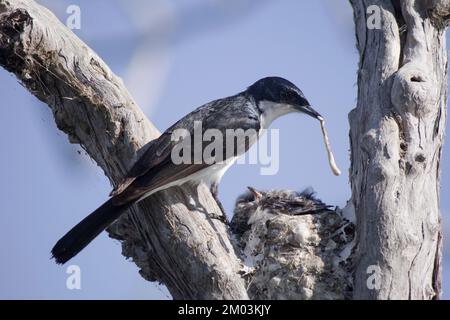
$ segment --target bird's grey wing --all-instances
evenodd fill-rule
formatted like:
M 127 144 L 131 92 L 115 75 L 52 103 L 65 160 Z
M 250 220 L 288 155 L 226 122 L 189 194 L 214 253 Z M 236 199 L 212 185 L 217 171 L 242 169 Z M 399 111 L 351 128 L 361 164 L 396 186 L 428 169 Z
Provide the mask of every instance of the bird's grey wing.
M 154 168 L 162 163 L 167 164 L 170 158 L 172 150 L 176 143 L 180 143 L 183 141 L 173 141 L 172 136 L 175 130 L 180 129 L 184 129 L 192 135 L 194 130 L 194 125 L 195 121 L 200 121 L 208 117 L 208 115 L 214 112 L 218 109 L 226 107 L 225 99 L 220 99 L 201 106 L 178 121 L 164 132 L 156 139 L 150 142 L 146 150 L 131 168 L 122 181 L 111 193 L 110 196 L 115 196 L 121 193 L 126 189 L 139 177 L 147 173 Z
M 132 184 L 134 180 L 165 160 L 169 151 L 171 150 L 173 142 L 171 139 L 171 135 L 166 131 L 161 136 L 156 139 L 151 141 L 148 146 L 147 149 L 139 159 L 135 163 L 119 185 L 111 192 L 110 196 L 115 196 L 119 194 Z
M 224 98 L 226 99 L 217 100 L 198 109 L 186 117 L 182 119 L 168 130 L 150 146 L 143 156 L 137 162 L 128 175 L 130 181 L 116 192 L 116 202 L 120 204 L 138 199 L 147 193 L 160 187 L 188 176 L 211 165 L 213 162 L 188 163 L 175 164 L 172 160 L 172 150 L 177 143 L 183 143 L 183 141 L 173 141 L 172 134 L 176 129 L 185 129 L 185 132 L 191 136 L 190 142 L 195 143 L 194 134 L 194 126 L 196 121 L 201 121 L 203 133 L 209 129 L 216 129 L 224 133 L 228 129 L 234 130 L 241 129 L 245 131 L 249 129 L 254 129 L 255 133 L 245 140 L 245 144 L 244 151 L 247 151 L 260 128 L 259 118 L 256 112 L 247 110 L 248 101 L 244 99 L 238 99 Z M 224 160 L 229 158 L 229 154 L 225 153 L 226 144 L 224 139 L 224 154 L 217 162 Z M 202 146 L 198 149 L 203 150 L 211 142 L 201 140 Z M 196 148 L 191 145 L 191 159 L 194 159 L 194 151 Z M 236 153 L 237 146 L 233 152 Z
M 138 200 L 154 190 L 173 182 L 191 175 L 209 166 L 209 164 L 202 163 L 200 164 L 175 164 L 171 161 L 164 162 L 156 166 L 151 170 L 145 174 L 134 179 L 134 181 L 124 190 L 119 194 L 114 197 L 114 205 L 123 205 Z
M 260 116 L 258 112 L 252 104 L 247 99 L 241 98 L 243 99 L 234 99 L 228 103 L 226 107 L 218 109 L 212 114 L 204 118 L 203 125 L 203 133 L 207 130 L 214 129 L 220 131 L 223 135 L 223 154 L 221 159 L 226 160 L 232 157 L 238 156 L 247 151 L 257 140 L 261 129 Z M 234 149 L 232 150 L 227 150 L 231 145 Z

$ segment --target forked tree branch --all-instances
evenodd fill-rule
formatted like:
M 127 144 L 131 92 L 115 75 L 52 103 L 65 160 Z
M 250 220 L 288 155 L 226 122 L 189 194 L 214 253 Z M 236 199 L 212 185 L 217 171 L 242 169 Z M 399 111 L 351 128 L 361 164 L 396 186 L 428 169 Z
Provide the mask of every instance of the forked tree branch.
M 57 19 L 50 11 L 30 0 L 0 0 L 0 65 L 15 74 L 28 90 L 51 108 L 58 128 L 68 134 L 71 143 L 79 143 L 104 171 L 114 185 L 118 183 L 146 143 L 160 135 L 133 100 L 121 81 L 96 54 Z M 248 299 L 244 280 L 239 276 L 240 263 L 230 243 L 227 228 L 223 223 L 210 217 L 221 213 L 208 188 L 202 185 L 198 187 L 172 188 L 167 191 L 157 193 L 131 209 L 129 213 L 108 230 L 111 236 L 123 240 L 124 254 L 132 258 L 141 270 L 142 276 L 148 280 L 164 282 L 174 298 L 219 299 Z M 195 207 L 186 207 L 192 198 L 195 202 Z
M 175 299 L 248 299 L 294 298 L 313 299 L 346 298 L 350 295 L 351 283 L 346 261 L 350 255 L 353 242 L 353 223 L 344 217 L 340 210 L 316 217 L 298 216 L 295 212 L 304 206 L 310 208 L 314 202 L 323 207 L 321 203 L 308 195 L 302 195 L 290 192 L 271 193 L 261 198 L 250 198 L 238 204 L 233 225 L 241 225 L 239 234 L 230 234 L 228 227 L 213 217 L 220 215 L 220 210 L 205 186 L 186 185 L 157 193 L 134 208 L 108 229 L 111 236 L 122 241 L 123 255 L 133 258 L 145 280 L 164 282 Z M 159 134 L 136 105 L 120 80 L 109 69 L 102 60 L 48 11 L 32 1 L 16 0 L 0 0 L 0 65 L 14 73 L 29 91 L 50 106 L 59 129 L 68 134 L 71 142 L 80 144 L 99 165 L 115 186 L 147 143 Z M 269 235 L 274 232 L 279 236 L 274 238 Z M 233 247 L 230 239 L 237 239 Z

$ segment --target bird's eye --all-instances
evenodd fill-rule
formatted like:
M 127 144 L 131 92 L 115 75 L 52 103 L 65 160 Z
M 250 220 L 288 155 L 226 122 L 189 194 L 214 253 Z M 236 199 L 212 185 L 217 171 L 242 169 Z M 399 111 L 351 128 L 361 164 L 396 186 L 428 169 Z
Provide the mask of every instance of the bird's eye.
M 295 100 L 295 96 L 296 96 L 295 92 L 294 92 L 290 90 L 285 90 L 287 91 L 282 91 L 281 96 L 282 101 L 291 102 Z
M 289 99 L 291 96 L 291 92 L 287 90 L 283 90 L 282 92 L 281 90 L 280 97 L 281 99 L 285 101 L 289 100 Z

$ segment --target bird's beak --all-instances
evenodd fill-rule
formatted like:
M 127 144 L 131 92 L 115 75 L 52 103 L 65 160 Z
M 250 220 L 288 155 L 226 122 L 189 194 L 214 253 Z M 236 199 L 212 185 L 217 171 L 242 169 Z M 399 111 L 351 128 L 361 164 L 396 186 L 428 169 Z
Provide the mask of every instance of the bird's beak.
M 310 116 L 319 120 L 319 121 L 323 120 L 323 117 L 316 111 L 310 106 L 308 105 L 304 106 L 301 106 L 298 108 L 300 112 L 302 112 Z

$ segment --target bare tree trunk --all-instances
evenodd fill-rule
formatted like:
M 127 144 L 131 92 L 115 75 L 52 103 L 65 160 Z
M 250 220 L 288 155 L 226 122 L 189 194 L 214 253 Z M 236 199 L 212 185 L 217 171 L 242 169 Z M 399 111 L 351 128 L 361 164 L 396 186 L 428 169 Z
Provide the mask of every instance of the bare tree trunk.
M 177 187 L 155 194 L 137 206 L 108 229 L 111 236 L 122 241 L 123 255 L 133 258 L 145 280 L 164 282 L 175 299 L 342 299 L 351 298 L 390 299 L 430 299 L 439 297 L 441 246 L 439 207 L 439 166 L 446 114 L 447 62 L 444 33 L 450 11 L 448 1 L 373 1 L 381 13 L 381 29 L 367 29 L 367 1 L 352 0 L 360 60 L 358 106 L 350 113 L 352 161 L 352 199 L 343 210 L 337 209 L 325 215 L 297 216 L 295 211 L 305 203 L 322 205 L 319 200 L 291 192 L 272 192 L 243 197 L 238 201 L 233 222 L 233 234 L 217 217 L 221 212 L 205 185 Z M 59 129 L 67 133 L 72 143 L 79 143 L 100 166 L 115 186 L 149 141 L 160 135 L 137 106 L 122 83 L 100 58 L 48 11 L 31 0 L 0 0 L 0 65 L 17 76 L 27 89 L 51 108 Z M 378 273 L 374 279 L 368 272 L 368 267 Z M 353 218 L 356 211 L 357 228 Z
M 445 127 L 447 86 L 447 57 L 445 35 L 450 9 L 449 1 L 388 0 L 372 1 L 352 0 L 356 27 L 357 46 L 360 54 L 360 62 L 358 76 L 358 105 L 350 114 L 351 168 L 352 201 L 355 207 L 357 219 L 357 250 L 354 289 L 354 299 L 437 299 L 440 293 L 441 229 L 439 206 L 439 189 L 440 161 Z M 379 12 L 381 20 L 380 28 L 370 29 L 366 23 Z

